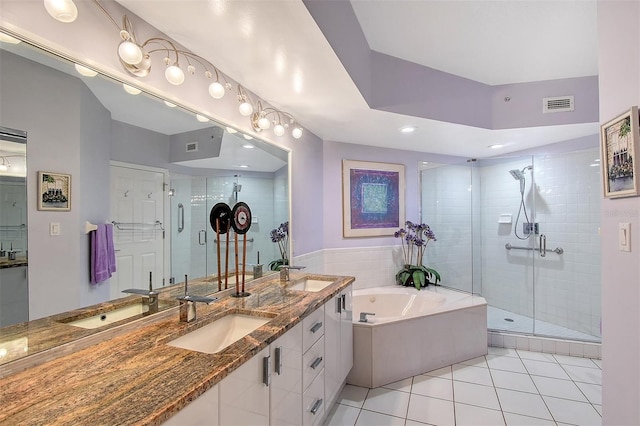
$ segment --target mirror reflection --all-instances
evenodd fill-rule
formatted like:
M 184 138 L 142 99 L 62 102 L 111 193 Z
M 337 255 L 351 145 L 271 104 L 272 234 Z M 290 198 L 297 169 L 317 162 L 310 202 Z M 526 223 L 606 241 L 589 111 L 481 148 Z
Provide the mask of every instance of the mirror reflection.
M 3 114 L 2 126 L 24 121 L 23 129 L 42 140 L 46 134 L 57 147 L 49 152 L 49 157 L 75 155 L 80 157 L 76 170 L 66 170 L 59 165 L 50 168 L 40 145 L 31 151 L 29 177 L 35 180 L 39 169 L 71 173 L 74 177 L 72 212 L 41 212 L 32 207 L 21 210 L 25 220 L 17 220 L 26 226 L 26 215 L 47 226 L 61 220 L 62 235 L 71 234 L 81 247 L 70 263 L 79 270 L 64 272 L 80 279 L 50 281 L 56 272 L 54 262 L 44 262 L 34 255 L 29 266 L 30 289 L 28 302 L 18 315 L 1 305 L 2 327 L 128 296 L 121 291 L 128 289 L 160 289 L 183 283 L 185 275 L 191 279 L 204 278 L 212 282 L 205 291 L 209 294 L 218 291 L 218 274 L 226 276 L 230 288 L 235 279 L 236 269 L 244 269 L 247 281 L 253 278 L 254 267 L 282 257 L 277 245 L 271 241 L 270 231 L 289 220 L 289 152 L 265 142 L 243 135 L 180 106 L 131 89 L 22 42 L 17 44 L 0 42 L 0 56 L 3 113 L 12 105 L 18 106 L 12 114 Z M 84 235 L 85 227 L 98 222 L 113 223 L 117 271 L 104 283 L 90 284 L 88 269 L 88 236 Z M 252 218 L 245 244 L 232 233 L 218 237 L 209 222 L 211 208 L 220 201 L 233 207 L 236 202 L 244 202 L 251 208 Z M 0 233 L 0 243 L 26 254 L 27 229 L 14 231 L 12 237 L 3 229 Z M 64 256 L 51 240 L 39 235 L 31 238 L 32 253 L 53 252 L 51 257 Z M 24 119 L 24 112 L 34 109 L 42 109 L 45 116 L 52 111 L 50 120 Z M 236 249 L 245 250 L 244 265 L 235 268 Z M 2 203 L 0 216 L 3 226 L 9 215 Z M 3 297 L 9 280 L 2 278 Z M 0 146 L 0 169 L 5 146 Z M 57 342 L 50 342 L 37 350 L 44 350 Z M 219 264 L 217 255 L 218 246 L 223 255 Z M 225 263 L 225 253 L 231 254 Z M 74 95 L 80 100 L 72 103 Z

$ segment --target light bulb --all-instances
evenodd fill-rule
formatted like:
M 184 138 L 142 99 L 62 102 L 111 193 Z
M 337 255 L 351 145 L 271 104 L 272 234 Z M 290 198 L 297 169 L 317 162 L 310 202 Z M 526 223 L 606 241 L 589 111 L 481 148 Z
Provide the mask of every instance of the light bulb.
M 253 108 L 251 104 L 245 101 L 244 102 L 240 104 L 239 109 L 240 114 L 244 116 L 250 116 L 253 112 Z
M 199 114 L 196 114 L 196 118 L 199 122 L 203 122 L 203 123 L 211 121 L 206 117 Z
M 76 70 L 80 75 L 88 77 L 93 77 L 97 75 L 98 74 L 97 72 L 93 70 L 78 64 L 74 64 L 74 66 Z
M 123 83 L 123 87 L 126 92 L 133 95 L 137 95 L 141 93 L 141 90 L 131 86 Z
M 180 85 L 184 82 L 185 78 L 184 72 L 176 65 L 170 65 L 165 71 L 165 77 L 170 84 L 176 85 Z
M 259 128 L 265 130 L 270 128 L 271 123 L 269 119 L 265 117 L 263 117 L 259 119 L 257 124 Z
M 285 129 L 283 125 L 279 123 L 280 124 L 275 125 L 273 131 L 276 136 L 281 136 L 285 133 Z
M 122 61 L 130 65 L 134 65 L 138 64 L 142 61 L 143 57 L 142 51 L 138 45 L 130 41 L 126 40 L 121 42 L 118 48 L 118 54 Z
M 66 23 L 74 22 L 78 15 L 77 7 L 72 0 L 44 0 L 44 5 L 47 12 L 55 19 L 61 22 Z
M 292 136 L 296 139 L 302 138 L 301 137 L 303 132 L 302 128 L 296 126 L 292 131 Z
M 237 133 L 237 130 L 233 128 L 229 127 L 226 127 L 227 132 L 231 134 L 233 134 Z
M 215 99 L 219 99 L 222 98 L 225 94 L 225 90 L 223 85 L 217 81 L 212 83 L 209 86 L 209 95 Z
M 17 44 L 21 41 L 7 34 L 3 33 L 0 32 L 0 42 L 3 42 L 11 44 Z

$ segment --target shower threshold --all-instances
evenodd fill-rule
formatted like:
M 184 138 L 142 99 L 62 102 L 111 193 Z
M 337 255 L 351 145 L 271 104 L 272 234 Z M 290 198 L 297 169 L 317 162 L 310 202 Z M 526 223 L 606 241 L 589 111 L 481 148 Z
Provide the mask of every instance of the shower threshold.
M 534 322 L 532 318 L 488 305 L 487 314 L 487 328 L 490 330 L 503 331 L 528 334 L 532 334 L 534 330 L 533 326 Z M 602 338 L 540 320 L 536 320 L 535 323 L 535 334 L 541 336 L 563 339 L 593 342 L 600 342 Z

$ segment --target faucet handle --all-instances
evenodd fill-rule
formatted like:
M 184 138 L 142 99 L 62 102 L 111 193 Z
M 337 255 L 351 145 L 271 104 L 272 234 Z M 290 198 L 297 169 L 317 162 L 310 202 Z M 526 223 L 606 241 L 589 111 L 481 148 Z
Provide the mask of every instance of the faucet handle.
M 361 312 L 360 315 L 359 322 L 364 322 L 364 323 L 368 322 L 367 315 L 371 315 L 375 316 L 375 313 L 365 312 Z

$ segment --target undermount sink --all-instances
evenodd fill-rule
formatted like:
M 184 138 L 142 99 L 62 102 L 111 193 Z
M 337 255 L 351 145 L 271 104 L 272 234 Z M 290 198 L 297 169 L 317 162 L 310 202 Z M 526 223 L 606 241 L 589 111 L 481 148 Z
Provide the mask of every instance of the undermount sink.
M 136 303 L 105 312 L 81 319 L 70 321 L 60 321 L 73 326 L 89 329 L 94 329 L 133 317 L 144 313 L 148 310 L 147 306 L 140 303 Z
M 216 353 L 224 349 L 260 327 L 270 321 L 272 318 L 259 317 L 243 314 L 229 314 L 209 324 L 171 341 L 167 343 L 170 346 L 210 354 Z
M 332 279 L 331 281 L 306 278 L 295 282 L 287 288 L 293 290 L 312 292 L 317 292 L 322 290 L 334 282 Z

